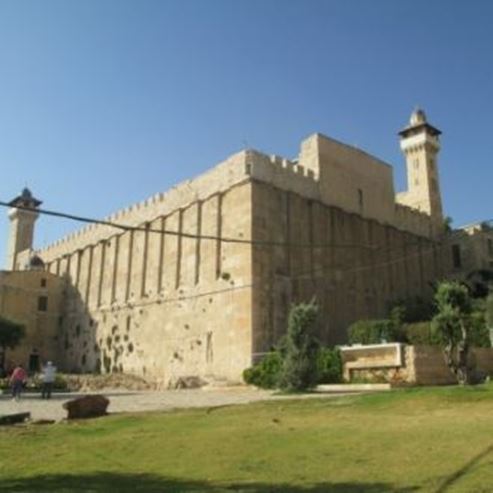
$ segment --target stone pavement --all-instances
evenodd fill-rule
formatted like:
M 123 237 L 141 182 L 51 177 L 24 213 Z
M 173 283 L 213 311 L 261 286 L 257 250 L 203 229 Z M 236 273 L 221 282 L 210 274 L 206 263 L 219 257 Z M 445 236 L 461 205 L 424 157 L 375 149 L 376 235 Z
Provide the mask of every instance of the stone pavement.
M 315 393 L 291 396 L 292 395 L 275 395 L 275 392 L 245 387 L 218 388 L 213 389 L 146 391 L 131 391 L 111 390 L 91 393 L 104 395 L 110 399 L 110 404 L 108 409 L 109 413 L 156 411 L 163 411 L 180 408 L 207 407 L 214 407 L 268 400 L 278 400 L 298 398 L 329 398 L 344 395 L 355 395 L 348 392 Z M 19 401 L 13 401 L 9 395 L 0 395 L 0 415 L 21 412 L 31 412 L 32 420 L 45 419 L 61 420 L 66 417 L 67 412 L 61 407 L 63 403 L 75 397 L 88 394 L 79 392 L 70 393 L 55 393 L 50 400 L 42 400 L 39 394 L 24 393 Z

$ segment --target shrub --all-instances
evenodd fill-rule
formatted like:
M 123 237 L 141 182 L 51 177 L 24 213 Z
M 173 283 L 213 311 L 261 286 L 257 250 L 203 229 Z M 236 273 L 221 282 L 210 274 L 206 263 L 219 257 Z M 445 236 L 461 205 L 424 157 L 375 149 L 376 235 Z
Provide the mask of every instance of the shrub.
M 68 390 L 68 383 L 66 379 L 63 375 L 59 374 L 55 374 L 55 380 L 53 384 L 53 388 L 57 390 Z
M 267 354 L 259 363 L 243 371 L 243 378 L 246 383 L 267 389 L 271 389 L 277 387 L 282 366 L 282 359 L 280 353 L 276 351 Z
M 0 368 L 3 373 L 5 361 L 5 357 L 7 349 L 13 349 L 17 347 L 25 336 L 25 328 L 23 325 L 8 319 L 4 317 L 0 316 Z
M 405 324 L 403 327 L 403 331 L 405 336 L 406 342 L 412 345 L 439 345 L 440 339 L 433 326 L 431 322 L 420 322 Z
M 319 348 L 319 344 L 314 334 L 318 312 L 318 307 L 312 302 L 310 303 L 301 303 L 292 307 L 289 314 L 287 334 L 283 340 L 280 347 L 282 359 L 282 367 L 279 382 L 280 388 L 287 391 L 300 391 L 308 389 L 317 384 L 317 359 Z
M 478 311 L 471 314 L 470 320 L 471 330 L 469 336 L 469 340 L 472 347 L 484 347 L 488 348 L 491 347 L 491 344 L 489 328 L 487 322 L 487 317 L 485 311 Z
M 472 304 L 468 289 L 463 285 L 457 282 L 442 282 L 438 287 L 435 296 L 438 310 L 437 314 L 433 319 L 433 323 L 439 337 L 448 365 L 460 384 L 466 384 L 471 383 L 472 371 L 469 360 L 469 351 L 474 333 L 474 325 L 472 321 Z
M 354 323 L 348 328 L 348 338 L 350 344 L 378 344 L 382 342 L 398 342 L 403 340 L 402 334 L 399 326 L 395 320 L 385 319 L 380 320 L 361 320 Z
M 35 392 L 41 391 L 42 387 L 42 378 L 41 374 L 37 374 L 33 376 L 28 378 L 24 389 Z M 69 389 L 68 383 L 65 377 L 61 374 L 56 373 L 55 377 L 55 381 L 53 383 L 53 390 L 64 391 L 70 390 Z M 10 389 L 9 378 L 2 378 L 0 381 L 0 390 L 6 390 Z
M 489 328 L 493 328 L 493 284 L 490 289 L 491 289 L 491 291 L 487 299 L 486 304 L 486 318 L 487 324 Z
M 390 304 L 390 313 L 397 309 L 399 310 L 401 315 L 400 317 L 402 322 L 409 323 L 421 322 L 430 320 L 435 313 L 436 309 L 433 300 L 419 296 L 413 296 L 415 297 L 406 298 Z
M 343 373 L 341 353 L 338 348 L 329 348 L 325 347 L 320 349 L 317 360 L 318 383 L 338 383 L 342 382 L 342 377 Z

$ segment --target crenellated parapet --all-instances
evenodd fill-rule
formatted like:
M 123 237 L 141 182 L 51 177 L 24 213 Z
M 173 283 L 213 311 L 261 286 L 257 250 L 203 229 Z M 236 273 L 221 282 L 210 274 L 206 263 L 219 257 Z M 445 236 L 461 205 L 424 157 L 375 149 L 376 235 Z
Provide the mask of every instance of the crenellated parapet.
M 405 204 L 400 193 L 394 198 L 391 168 L 367 154 L 316 133 L 303 142 L 299 160 L 290 160 L 278 155 L 269 155 L 253 150 L 245 150 L 237 153 L 205 173 L 193 179 L 182 182 L 164 193 L 160 192 L 140 202 L 119 210 L 103 219 L 101 223 L 87 225 L 40 250 L 39 254 L 47 263 L 90 244 L 96 244 L 120 232 L 119 228 L 103 223 L 112 223 L 131 227 L 145 224 L 158 217 L 168 215 L 175 211 L 188 208 L 192 204 L 206 200 L 213 195 L 220 194 L 247 180 L 257 180 L 320 202 L 346 210 L 413 233 L 428 237 L 433 234 L 429 215 Z
M 279 188 L 291 191 L 315 200 L 320 199 L 318 181 L 317 177 L 313 171 L 308 169 L 296 162 L 274 155 L 269 156 L 256 151 L 249 150 L 247 154 L 246 170 L 248 175 L 252 178 L 272 185 Z
M 209 197 L 227 190 L 248 178 L 245 165 L 247 161 L 247 151 L 242 151 L 232 156 L 207 172 L 193 179 L 182 182 L 163 193 L 158 193 L 140 202 L 122 209 L 102 219 L 101 222 L 115 223 L 120 225 L 133 227 L 142 225 L 160 216 L 166 216 L 179 209 L 184 209 L 197 202 L 205 200 Z M 46 262 L 50 262 L 55 258 L 68 254 L 88 244 L 94 244 L 122 231 L 112 225 L 100 224 L 90 224 L 68 235 L 42 249 L 38 252 Z
M 433 233 L 431 220 L 429 215 L 416 209 L 396 203 L 395 206 L 395 225 L 400 229 L 407 231 L 416 235 L 428 238 L 432 236 Z

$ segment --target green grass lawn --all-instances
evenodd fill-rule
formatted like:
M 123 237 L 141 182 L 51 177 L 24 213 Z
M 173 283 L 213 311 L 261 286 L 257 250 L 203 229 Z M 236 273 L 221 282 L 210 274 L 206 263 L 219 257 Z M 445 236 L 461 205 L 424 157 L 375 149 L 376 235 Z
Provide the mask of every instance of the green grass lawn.
M 230 407 L 135 415 L 117 415 L 95 420 L 40 426 L 31 426 L 0 429 L 0 492 L 142 492 L 146 491 L 221 492 L 368 492 L 372 493 L 428 491 L 433 492 L 493 492 L 493 385 L 470 388 L 436 388 L 401 390 L 390 393 L 329 399 L 280 401 Z

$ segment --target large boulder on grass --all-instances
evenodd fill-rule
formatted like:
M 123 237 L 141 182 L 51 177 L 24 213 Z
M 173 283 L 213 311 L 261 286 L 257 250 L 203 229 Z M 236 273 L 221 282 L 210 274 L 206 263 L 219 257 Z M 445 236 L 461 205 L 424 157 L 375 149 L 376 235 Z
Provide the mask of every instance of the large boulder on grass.
M 67 419 L 79 419 L 103 416 L 107 414 L 107 408 L 109 404 L 109 399 L 101 395 L 87 395 L 85 396 L 76 398 L 63 404 L 63 408 L 68 411 Z

